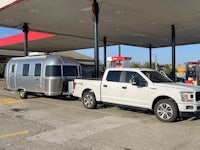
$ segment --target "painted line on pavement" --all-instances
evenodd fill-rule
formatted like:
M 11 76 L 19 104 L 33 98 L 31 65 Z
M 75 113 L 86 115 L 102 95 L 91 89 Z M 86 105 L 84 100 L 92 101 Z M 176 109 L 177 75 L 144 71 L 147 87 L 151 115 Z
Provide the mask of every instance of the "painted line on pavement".
M 1 135 L 0 134 L 0 138 L 12 137 L 15 136 L 19 135 L 28 134 L 30 132 L 27 130 L 23 130 L 25 131 L 21 131 L 7 134 Z
M 24 100 L 10 99 L 6 98 L 2 98 L 1 100 L 0 98 L 0 105 L 13 104 L 26 102 Z

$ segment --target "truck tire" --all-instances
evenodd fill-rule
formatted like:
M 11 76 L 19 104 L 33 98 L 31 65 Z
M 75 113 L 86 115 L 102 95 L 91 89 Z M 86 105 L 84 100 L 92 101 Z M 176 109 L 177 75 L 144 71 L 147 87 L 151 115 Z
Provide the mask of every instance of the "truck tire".
M 28 94 L 24 89 L 20 89 L 22 90 L 19 90 L 19 94 L 20 98 L 25 99 L 27 99 L 28 95 Z
M 177 105 L 173 100 L 169 99 L 164 99 L 159 101 L 155 104 L 154 111 L 155 116 L 156 114 L 157 119 L 163 122 L 173 122 L 177 120 L 178 114 L 178 109 Z
M 84 94 L 82 98 L 82 101 L 85 108 L 90 109 L 95 109 L 97 105 L 96 99 L 94 93 L 92 92 L 88 92 L 84 93 Z

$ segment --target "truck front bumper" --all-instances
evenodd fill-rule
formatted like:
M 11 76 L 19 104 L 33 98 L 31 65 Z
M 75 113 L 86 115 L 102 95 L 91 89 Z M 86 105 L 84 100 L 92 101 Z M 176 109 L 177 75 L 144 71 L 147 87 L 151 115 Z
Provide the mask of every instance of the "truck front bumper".
M 200 111 L 200 103 L 179 103 L 178 105 L 180 113 L 181 112 L 195 112 Z
M 182 104 L 178 104 L 180 115 L 182 117 L 187 117 L 194 116 L 200 113 L 200 103 L 180 103 Z

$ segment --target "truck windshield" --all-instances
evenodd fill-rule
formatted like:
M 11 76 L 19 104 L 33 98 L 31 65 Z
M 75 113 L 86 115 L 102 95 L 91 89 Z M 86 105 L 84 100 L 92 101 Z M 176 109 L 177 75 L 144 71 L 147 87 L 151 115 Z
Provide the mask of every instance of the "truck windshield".
M 48 77 L 53 76 L 53 77 L 57 76 L 61 76 L 61 66 L 59 65 L 47 65 L 46 67 L 46 71 L 45 75 Z
M 155 83 L 168 82 L 173 82 L 171 80 L 160 73 L 156 71 L 142 71 L 143 75 L 144 73 L 146 77 L 147 76 L 151 81 Z
M 76 66 L 63 66 L 63 76 L 78 76 L 78 67 Z

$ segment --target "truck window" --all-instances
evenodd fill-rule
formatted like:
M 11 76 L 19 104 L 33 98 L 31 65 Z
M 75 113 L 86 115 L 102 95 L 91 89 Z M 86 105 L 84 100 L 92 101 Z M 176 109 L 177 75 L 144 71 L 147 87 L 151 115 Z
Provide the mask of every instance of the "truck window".
M 45 74 L 47 77 L 52 76 L 61 76 L 61 66 L 59 65 L 48 65 L 46 66 L 46 70 Z
M 29 64 L 23 64 L 23 67 L 22 76 L 29 76 Z
M 41 76 L 41 64 L 35 64 L 35 69 L 34 76 Z
M 142 73 L 146 75 L 151 81 L 156 83 L 167 82 L 173 82 L 171 80 L 164 76 L 160 73 L 156 71 L 142 71 Z
M 145 80 L 141 75 L 136 72 L 127 71 L 126 73 L 125 80 L 126 83 L 131 83 L 132 82 L 131 79 L 133 78 L 137 78 L 139 82 L 145 82 Z
M 120 81 L 121 72 L 123 71 L 109 71 L 106 79 L 107 81 L 118 82 Z
M 15 65 L 12 65 L 11 72 L 12 73 L 16 72 L 15 71 Z
M 78 76 L 78 70 L 77 66 L 63 66 L 63 76 Z

